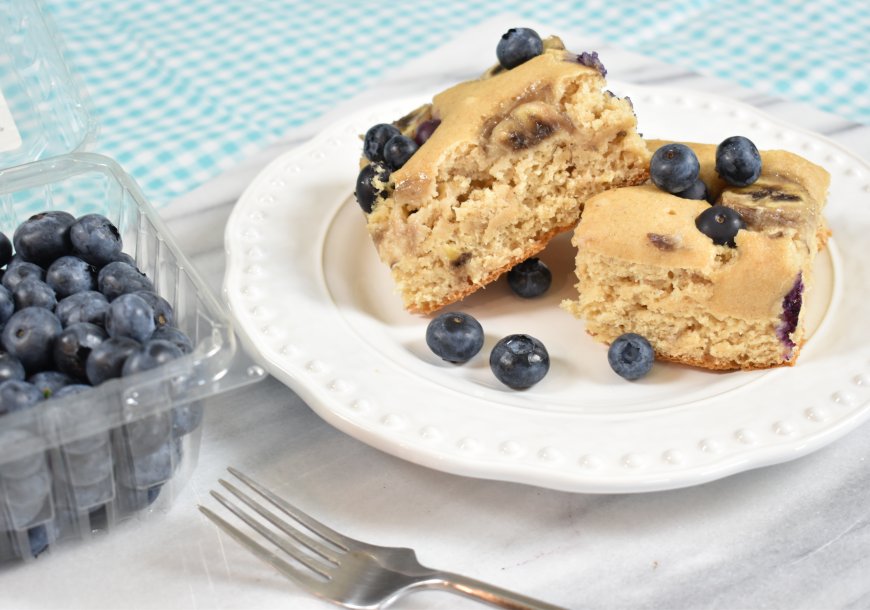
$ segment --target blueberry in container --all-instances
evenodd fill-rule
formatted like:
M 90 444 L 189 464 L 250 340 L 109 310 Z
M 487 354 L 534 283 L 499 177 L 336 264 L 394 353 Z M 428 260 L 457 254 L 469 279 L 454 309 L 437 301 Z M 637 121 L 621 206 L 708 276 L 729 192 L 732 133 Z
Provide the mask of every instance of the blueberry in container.
M 174 326 L 190 340 L 191 349 L 172 349 L 178 357 L 95 386 L 39 402 L 33 407 L 0 415 L 0 560 L 30 560 L 69 541 L 87 539 L 100 530 L 116 530 L 123 520 L 143 517 L 168 509 L 197 462 L 204 414 L 202 401 L 220 392 L 263 378 L 264 373 L 238 348 L 228 313 L 206 286 L 132 179 L 111 159 L 90 153 L 73 153 L 0 170 L 0 231 L 8 235 L 35 211 L 63 210 L 77 217 L 92 213 L 104 215 L 118 228 L 126 252 L 171 309 Z
M 181 357 L 101 384 L 37 403 L 32 407 L 0 415 L 0 569 L 14 561 L 28 561 L 63 544 L 113 532 L 127 519 L 141 519 L 168 509 L 195 466 L 199 450 L 206 397 L 261 379 L 265 373 L 238 349 L 228 314 L 188 261 L 136 184 L 112 159 L 86 152 L 97 139 L 98 127 L 90 112 L 87 94 L 65 60 L 57 31 L 36 0 L 16 0 L 0 13 L 0 230 L 11 239 L 17 226 L 34 214 L 50 210 L 68 213 L 77 218 L 90 214 L 104 215 L 119 230 L 125 259 L 148 277 L 142 288 L 154 288 L 161 298 L 145 297 L 155 309 L 155 335 L 178 346 Z M 88 298 L 63 314 L 84 321 L 103 315 L 98 303 Z M 76 274 L 70 268 L 47 278 L 56 290 Z M 15 274 L 8 273 L 4 286 L 29 275 L 20 260 Z M 0 348 L 0 376 L 18 375 L 14 367 L 5 362 Z M 86 241 L 100 227 L 90 225 L 79 237 Z M 0 246 L 0 267 L 13 264 Z M 66 373 L 82 373 L 74 363 Z

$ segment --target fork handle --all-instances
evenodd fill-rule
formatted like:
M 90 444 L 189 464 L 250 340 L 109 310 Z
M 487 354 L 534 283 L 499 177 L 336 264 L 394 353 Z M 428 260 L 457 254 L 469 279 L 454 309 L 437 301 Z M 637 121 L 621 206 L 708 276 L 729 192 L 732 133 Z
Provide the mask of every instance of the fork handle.
M 512 610 L 566 610 L 565 608 L 551 604 L 487 583 L 459 574 L 441 571 L 432 571 L 431 579 L 426 581 L 425 586 L 453 593 L 476 600 L 497 608 Z

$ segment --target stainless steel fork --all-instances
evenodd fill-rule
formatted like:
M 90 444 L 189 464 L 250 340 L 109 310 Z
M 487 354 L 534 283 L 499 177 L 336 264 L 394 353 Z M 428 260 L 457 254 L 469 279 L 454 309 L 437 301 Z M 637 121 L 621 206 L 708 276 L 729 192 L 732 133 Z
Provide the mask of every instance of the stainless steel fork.
M 514 610 L 565 610 L 557 606 L 540 601 L 461 575 L 428 568 L 420 565 L 413 549 L 373 545 L 345 536 L 314 519 L 234 468 L 228 468 L 229 472 L 273 506 L 294 520 L 296 525 L 272 512 L 257 500 L 226 480 L 219 480 L 220 484 L 279 531 L 272 529 L 220 493 L 212 491 L 211 495 L 246 524 L 290 557 L 285 557 L 268 549 L 209 509 L 200 505 L 199 509 L 219 527 L 262 560 L 270 564 L 291 581 L 324 599 L 349 608 L 362 609 L 376 609 L 385 607 L 403 595 L 425 589 L 438 589 L 462 595 L 496 607 Z M 297 526 L 301 525 L 310 533 Z

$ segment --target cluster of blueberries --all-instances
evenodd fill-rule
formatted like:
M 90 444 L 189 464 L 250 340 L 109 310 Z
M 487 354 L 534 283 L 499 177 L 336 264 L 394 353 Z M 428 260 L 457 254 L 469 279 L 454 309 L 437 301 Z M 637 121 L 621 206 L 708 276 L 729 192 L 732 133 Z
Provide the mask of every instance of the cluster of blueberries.
M 662 146 L 653 154 L 650 164 L 650 178 L 657 187 L 667 192 L 686 199 L 709 200 L 707 185 L 699 178 L 700 164 L 693 150 L 684 144 L 673 143 Z M 731 186 L 742 187 L 752 185 L 761 174 L 762 165 L 760 153 L 754 143 L 744 136 L 731 136 L 717 145 L 715 167 L 720 177 Z M 696 219 L 696 227 L 716 244 L 735 247 L 735 238 L 738 231 L 746 227 L 745 221 L 737 211 L 729 207 L 716 204 L 705 210 Z
M 546 376 L 550 365 L 549 355 L 543 343 L 537 338 L 524 334 L 512 334 L 500 340 L 490 353 L 490 367 L 497 379 L 512 389 L 525 389 L 534 385 Z M 483 348 L 484 336 L 482 326 L 472 315 L 462 312 L 447 312 L 433 319 L 427 327 L 426 340 L 428 347 L 443 360 L 456 364 L 466 363 Z M 537 257 L 531 257 L 513 267 L 507 274 L 508 285 L 515 294 L 523 298 L 535 298 L 545 293 L 551 285 L 553 275 L 546 264 Z
M 402 134 L 398 128 L 391 124 L 376 124 L 367 131 L 364 137 L 363 154 L 370 162 L 360 172 L 357 179 L 355 191 L 356 199 L 364 212 L 370 213 L 378 196 L 383 194 L 391 173 L 403 167 L 423 143 L 428 140 L 440 124 L 439 119 L 429 119 L 418 126 L 413 138 Z
M 83 392 L 106 381 L 152 369 L 193 351 L 192 341 L 174 325 L 174 310 L 124 251 L 120 233 L 110 220 L 96 213 L 75 217 L 64 211 L 47 211 L 30 217 L 15 229 L 12 241 L 0 232 L 0 457 L 5 445 L 23 443 L 40 433 L 29 420 L 7 416 L 31 408 L 49 399 L 58 399 Z M 0 559 L 15 555 L 15 544 L 1 534 L 23 529 L 29 523 L 40 523 L 27 529 L 31 554 L 38 555 L 58 533 L 45 527 L 59 528 L 63 515 L 89 514 L 96 519 L 113 498 L 121 511 L 134 512 L 152 503 L 181 460 L 182 437 L 196 429 L 202 421 L 201 404 L 182 405 L 128 423 L 113 432 L 108 430 L 63 444 L 50 452 L 39 452 L 0 464 L 0 522 Z M 58 420 L 73 427 L 88 419 L 88 412 L 78 412 L 81 402 L 54 401 Z M 54 493 L 54 520 L 49 498 Z

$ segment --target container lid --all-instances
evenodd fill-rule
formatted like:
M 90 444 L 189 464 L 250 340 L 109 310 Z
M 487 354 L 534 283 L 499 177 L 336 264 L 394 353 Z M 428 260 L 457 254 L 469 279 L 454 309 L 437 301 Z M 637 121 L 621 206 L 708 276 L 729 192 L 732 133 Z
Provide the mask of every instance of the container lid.
M 0 0 L 4 8 L 0 14 L 0 169 L 6 168 L 49 157 L 85 150 L 96 137 L 96 124 L 88 109 L 89 104 L 84 90 L 65 62 L 59 36 L 50 20 L 43 13 L 35 0 Z

